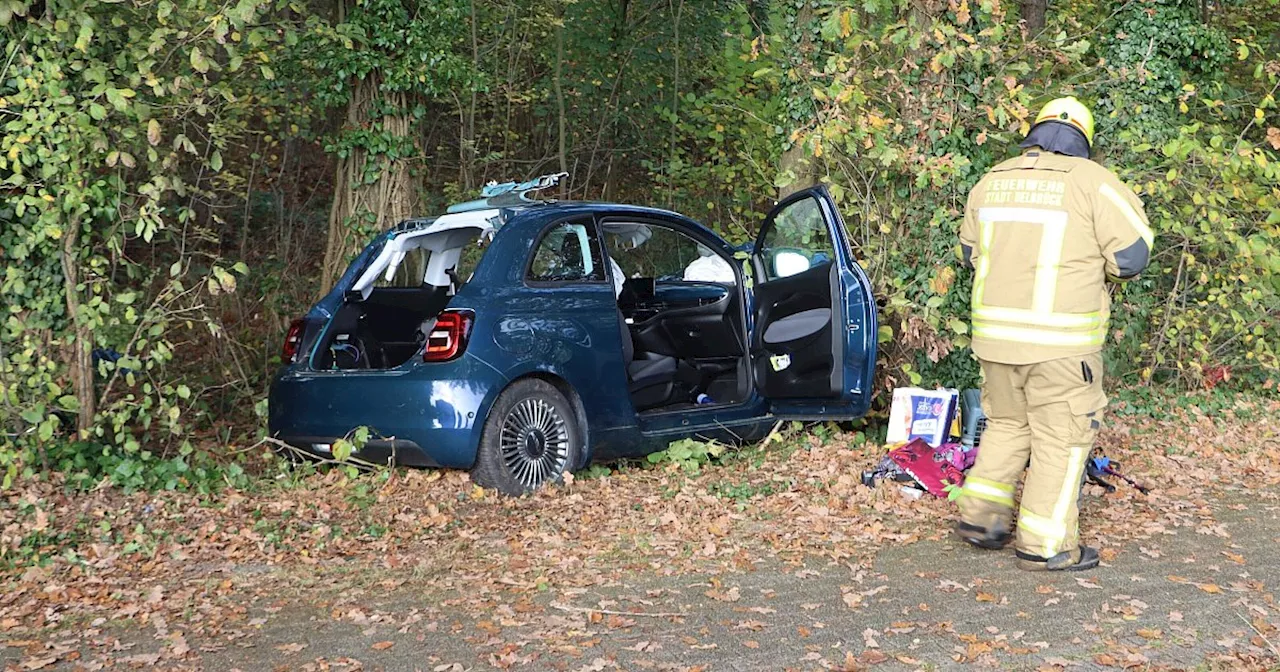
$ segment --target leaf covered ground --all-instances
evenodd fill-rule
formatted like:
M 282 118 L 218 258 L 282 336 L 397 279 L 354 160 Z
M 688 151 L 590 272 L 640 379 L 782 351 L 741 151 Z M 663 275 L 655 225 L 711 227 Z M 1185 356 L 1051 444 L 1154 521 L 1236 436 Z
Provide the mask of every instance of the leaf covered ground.
M 1280 662 L 1276 582 L 1280 580 L 1280 452 L 1274 447 L 1280 404 L 1240 402 L 1204 411 L 1194 407 L 1166 409 L 1159 419 L 1120 408 L 1099 443 L 1151 492 L 1150 496 L 1123 485 L 1110 495 L 1091 485 L 1082 504 L 1083 536 L 1101 549 L 1104 567 L 1076 576 L 1045 577 L 1016 571 L 1010 554 L 978 554 L 947 539 L 955 507 L 944 500 L 904 498 L 894 486 L 863 487 L 859 474 L 877 461 L 884 449 L 822 427 L 786 432 L 764 445 L 743 447 L 694 472 L 676 465 L 597 469 L 530 498 L 503 498 L 475 487 L 462 472 L 402 470 L 351 479 L 339 469 L 211 497 L 185 493 L 126 493 L 108 486 L 77 494 L 53 478 L 6 493 L 0 519 L 3 565 L 0 605 L 0 659 L 7 669 L 533 669 L 933 669 L 970 664 L 1018 669 L 1275 669 Z

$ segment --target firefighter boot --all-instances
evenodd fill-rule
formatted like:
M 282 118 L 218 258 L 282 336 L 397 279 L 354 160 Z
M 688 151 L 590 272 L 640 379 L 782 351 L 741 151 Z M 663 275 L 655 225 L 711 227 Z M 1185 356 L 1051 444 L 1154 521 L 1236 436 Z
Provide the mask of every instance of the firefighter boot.
M 1075 552 L 1064 551 L 1050 558 L 1043 557 L 1017 551 L 1017 564 L 1019 568 L 1028 571 L 1082 571 L 1096 568 L 1100 563 L 1100 558 L 1096 549 L 1080 545 Z
M 1008 545 L 1013 539 L 1008 520 L 1008 516 L 1002 516 L 997 513 L 992 513 L 985 517 L 984 525 L 974 524 L 963 521 L 959 522 L 955 529 L 956 536 L 973 546 L 986 550 L 999 550 Z

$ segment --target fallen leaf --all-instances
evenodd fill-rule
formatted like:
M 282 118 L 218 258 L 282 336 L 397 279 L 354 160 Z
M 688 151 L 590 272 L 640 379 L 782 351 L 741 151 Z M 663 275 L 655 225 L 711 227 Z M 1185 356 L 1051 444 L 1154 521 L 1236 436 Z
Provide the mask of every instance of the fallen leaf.
M 1267 129 L 1267 141 L 1274 149 L 1280 151 L 1280 128 L 1271 127 Z
M 738 587 L 735 586 L 726 591 L 719 591 L 714 589 L 706 591 L 705 595 L 718 601 L 731 602 L 737 602 L 740 598 L 740 592 Z
M 1076 581 L 1079 586 L 1089 589 L 1099 589 L 1102 587 L 1091 579 L 1075 578 Z
M 1183 622 L 1183 614 L 1179 611 L 1172 611 L 1169 613 L 1168 620 L 1171 622 Z
M 1158 629 L 1150 629 L 1145 628 L 1137 630 L 1137 634 L 1145 639 L 1152 640 L 1163 638 L 1162 631 Z
M 372 649 L 381 651 L 389 649 L 393 647 L 395 642 L 388 640 L 375 643 L 371 645 Z
M 41 658 L 27 658 L 21 663 L 21 667 L 26 670 L 39 670 L 49 666 L 57 662 L 58 658 L 56 655 L 51 657 Z
M 1222 592 L 1222 590 L 1218 585 L 1214 584 L 1196 584 L 1198 588 L 1204 592 L 1212 594 L 1218 594 Z
M 980 602 L 996 602 L 998 599 L 996 595 L 989 593 L 979 591 L 976 596 L 976 600 Z
M 866 665 L 877 665 L 887 661 L 889 659 L 887 655 L 878 650 L 873 649 L 869 649 L 862 652 L 858 657 L 858 661 Z
M 297 653 L 308 647 L 308 644 L 295 642 L 276 646 L 276 650 L 288 653 Z
M 752 649 L 758 649 L 760 645 L 757 641 L 753 640 L 748 640 L 743 642 L 743 646 Z

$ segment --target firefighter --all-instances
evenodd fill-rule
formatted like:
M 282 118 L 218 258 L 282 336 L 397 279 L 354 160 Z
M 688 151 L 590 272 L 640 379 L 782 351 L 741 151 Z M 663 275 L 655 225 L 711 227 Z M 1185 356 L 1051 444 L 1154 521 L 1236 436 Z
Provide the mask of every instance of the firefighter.
M 1089 159 L 1095 131 L 1091 111 L 1072 96 L 1051 101 L 1041 110 L 1021 147 L 1024 153 L 993 168 L 970 193 L 960 236 L 962 258 L 975 270 L 972 294 L 972 348 L 983 369 L 982 404 L 988 421 L 976 462 L 962 488 L 957 536 L 982 549 L 999 549 L 1012 542 L 1015 484 L 1030 461 L 1017 518 L 1016 547 L 1019 567 L 1031 571 L 1092 569 L 1100 563 L 1097 550 L 1079 544 L 1077 515 L 1081 484 L 1107 400 L 1103 390 L 1103 351 L 1111 305 L 1106 282 L 1134 279 L 1147 265 L 1154 238 L 1140 199 L 1111 172 Z

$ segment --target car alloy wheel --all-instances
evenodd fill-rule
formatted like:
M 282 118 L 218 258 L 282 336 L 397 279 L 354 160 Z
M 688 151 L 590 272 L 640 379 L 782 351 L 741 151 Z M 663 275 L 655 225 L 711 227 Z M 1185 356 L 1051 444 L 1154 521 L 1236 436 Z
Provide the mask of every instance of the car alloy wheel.
M 503 462 L 511 476 L 526 488 L 533 489 L 564 471 L 569 454 L 570 436 L 566 421 L 552 404 L 540 398 L 526 398 L 517 403 L 509 412 L 503 422 L 500 437 L 501 454 Z

